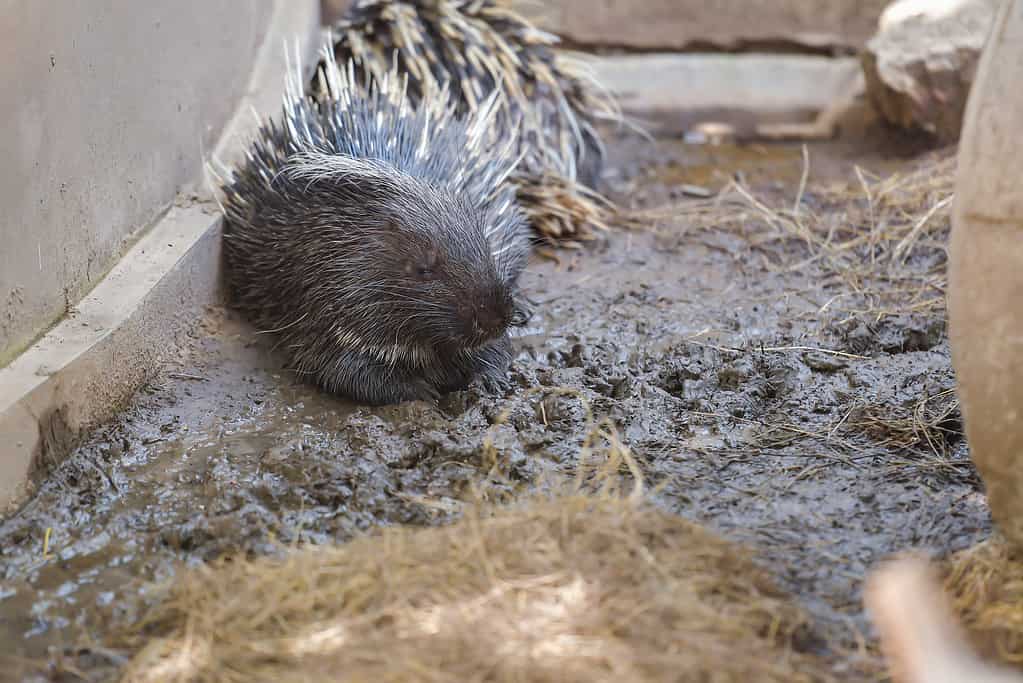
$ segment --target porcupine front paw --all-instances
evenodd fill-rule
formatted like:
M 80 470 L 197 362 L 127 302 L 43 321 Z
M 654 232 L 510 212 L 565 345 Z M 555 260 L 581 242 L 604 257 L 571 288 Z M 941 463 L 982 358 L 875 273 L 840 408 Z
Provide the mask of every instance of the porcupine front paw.
M 492 395 L 503 396 L 509 392 L 513 384 L 511 379 L 506 372 L 501 374 L 493 373 L 482 373 L 479 377 L 479 382 L 485 392 Z
M 416 379 L 409 382 L 407 387 L 410 398 L 406 400 L 418 400 L 430 402 L 437 402 L 441 397 L 441 391 L 432 384 L 423 379 Z
M 510 339 L 506 335 L 480 350 L 477 360 L 479 383 L 488 394 L 506 395 L 513 385 L 509 372 L 512 356 L 512 348 Z

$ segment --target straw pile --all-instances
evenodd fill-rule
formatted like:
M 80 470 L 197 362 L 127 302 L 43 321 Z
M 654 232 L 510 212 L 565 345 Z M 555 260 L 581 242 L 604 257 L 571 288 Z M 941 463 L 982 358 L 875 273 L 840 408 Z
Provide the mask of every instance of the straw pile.
M 770 268 L 808 272 L 816 283 L 839 290 L 823 308 L 879 318 L 916 312 L 944 316 L 945 304 L 947 247 L 956 168 L 955 155 L 947 152 L 924 158 L 913 171 L 880 178 L 856 167 L 857 182 L 815 186 L 809 183 L 810 157 L 804 147 L 804 172 L 796 197 L 783 199 L 760 196 L 739 180 L 732 181 L 715 198 L 647 212 L 646 219 L 686 231 L 725 231 L 745 237 L 753 248 L 765 255 Z
M 972 643 L 984 657 L 1006 663 L 1023 670 L 1023 554 L 1014 550 L 998 535 L 954 555 L 945 564 L 945 588 L 952 597 L 954 610 L 968 632 Z
M 748 553 L 693 524 L 624 497 L 576 494 L 495 509 L 474 508 L 455 524 L 443 528 L 393 529 L 337 547 L 310 548 L 288 554 L 284 559 L 234 560 L 200 568 L 181 576 L 165 598 L 136 628 L 136 654 L 125 671 L 124 681 L 573 681 L 831 681 L 821 660 L 797 650 L 807 633 L 806 618 L 773 584 Z

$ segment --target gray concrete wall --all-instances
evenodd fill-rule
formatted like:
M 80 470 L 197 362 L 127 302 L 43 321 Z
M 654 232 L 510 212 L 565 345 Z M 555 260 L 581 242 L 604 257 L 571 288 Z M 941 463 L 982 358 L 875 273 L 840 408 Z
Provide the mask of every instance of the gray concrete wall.
M 100 280 L 132 242 L 135 235 L 165 212 L 183 185 L 200 177 L 201 155 L 212 147 L 243 93 L 273 8 L 273 0 L 179 0 L 172 2 L 35 0 L 0 4 L 0 320 L 0 368 L 73 307 Z
M 45 20 L 24 10 L 31 3 L 0 3 L 0 73 L 8 74 L 0 147 L 7 151 L 0 183 L 4 211 L 0 217 L 0 303 L 7 304 L 7 337 L 46 323 L 46 316 L 28 317 L 30 305 L 46 311 L 64 276 L 73 311 L 0 369 L 0 516 L 17 506 L 85 434 L 117 413 L 140 386 L 156 378 L 164 364 L 189 348 L 203 309 L 218 298 L 221 214 L 207 186 L 201 186 L 203 154 L 232 165 L 241 157 L 259 122 L 252 116 L 278 113 L 285 80 L 284 44 L 307 65 L 319 43 L 319 0 L 271 0 L 206 3 L 177 1 L 178 12 L 164 13 L 147 3 L 70 1 L 44 6 Z M 61 9 L 77 14 L 69 19 L 56 17 Z M 64 61 L 66 71 L 47 80 L 56 71 Z M 94 284 L 90 291 L 76 300 L 76 293 Z M 37 60 L 45 54 L 47 67 L 40 69 Z M 60 296 L 56 316 L 67 306 Z

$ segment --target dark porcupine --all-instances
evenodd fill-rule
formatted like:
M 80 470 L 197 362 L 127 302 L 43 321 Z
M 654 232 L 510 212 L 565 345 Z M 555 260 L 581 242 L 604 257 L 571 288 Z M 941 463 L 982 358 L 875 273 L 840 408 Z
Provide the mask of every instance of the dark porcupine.
M 421 107 L 408 107 L 403 80 L 393 71 L 377 79 L 357 80 L 354 62 L 339 70 L 328 44 L 317 72 L 321 96 L 315 100 L 303 94 L 303 79 L 293 68 L 281 122 L 264 122 L 243 163 L 221 183 L 226 220 L 223 239 L 229 293 L 233 304 L 263 331 L 274 334 L 294 370 L 313 379 L 326 390 L 372 405 L 438 397 L 442 393 L 466 387 L 477 376 L 491 389 L 503 386 L 511 356 L 508 326 L 523 323 L 528 314 L 518 301 L 517 281 L 529 255 L 529 230 L 506 179 L 518 162 L 513 144 L 492 147 L 488 135 L 499 94 L 483 102 L 474 115 L 460 120 L 444 89 L 424 91 Z
M 499 86 L 505 93 L 494 121 L 496 137 L 515 136 L 524 160 L 519 172 L 512 177 L 520 202 L 538 238 L 557 243 L 592 238 L 594 229 L 605 230 L 613 209 L 610 203 L 595 192 L 605 153 L 597 128 L 599 120 L 621 120 L 613 99 L 599 87 L 581 60 L 556 47 L 559 38 L 538 29 L 508 6 L 507 0 L 357 0 L 334 26 L 335 55 L 339 62 L 354 56 L 376 77 L 388 71 L 396 54 L 399 70 L 410 75 L 409 95 L 413 104 L 438 83 L 450 82 L 459 115 L 473 111 Z

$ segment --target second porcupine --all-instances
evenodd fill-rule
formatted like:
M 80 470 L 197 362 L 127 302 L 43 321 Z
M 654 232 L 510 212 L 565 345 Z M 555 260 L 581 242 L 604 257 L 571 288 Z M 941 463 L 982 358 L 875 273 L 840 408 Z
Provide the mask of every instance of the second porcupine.
M 529 229 L 505 180 L 518 162 L 510 144 L 494 147 L 488 128 L 498 93 L 473 116 L 459 120 L 444 89 L 428 93 L 424 106 L 410 107 L 396 70 L 378 81 L 358 83 L 353 62 L 340 69 L 328 47 L 317 71 L 322 93 L 315 100 L 303 94 L 301 73 L 293 71 L 281 121 L 264 123 L 244 162 L 222 184 L 225 224 L 223 240 L 230 300 L 261 330 L 275 335 L 292 368 L 331 392 L 374 405 L 436 398 L 442 393 L 466 387 L 477 376 L 491 388 L 503 384 L 511 356 L 508 326 L 523 323 L 528 314 L 519 299 L 517 282 L 529 254 Z
M 342 61 L 354 56 L 369 73 L 379 76 L 388 71 L 396 59 L 400 72 L 410 74 L 409 94 L 412 105 L 417 105 L 423 91 L 438 83 L 448 83 L 459 114 L 471 112 L 499 86 L 504 92 L 494 124 L 496 135 L 516 137 L 523 161 L 510 180 L 537 238 L 549 244 L 573 244 L 593 238 L 624 218 L 607 199 L 596 191 L 605 153 L 598 127 L 602 122 L 626 123 L 613 96 L 602 87 L 583 58 L 559 47 L 560 38 L 541 29 L 517 11 L 520 4 L 509 0 L 354 0 L 333 25 L 335 58 Z M 312 92 L 320 90 L 315 80 L 309 85 Z

